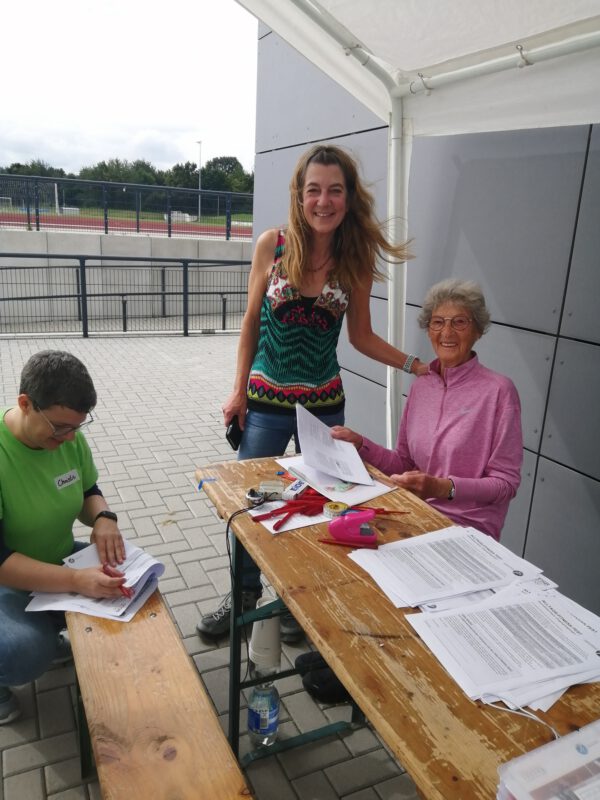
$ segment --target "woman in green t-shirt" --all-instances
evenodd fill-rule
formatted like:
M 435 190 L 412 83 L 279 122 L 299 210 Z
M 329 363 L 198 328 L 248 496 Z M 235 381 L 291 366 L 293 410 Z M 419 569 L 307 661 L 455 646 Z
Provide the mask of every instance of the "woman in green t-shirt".
M 27 683 L 39 677 L 57 657 L 70 655 L 69 644 L 61 630 L 66 622 L 61 612 L 25 612 L 31 591 L 72 592 L 98 598 L 118 596 L 125 577 L 118 567 L 124 558 L 124 545 L 117 523 L 96 483 L 97 471 L 88 445 L 80 429 L 94 420 L 90 414 L 96 403 L 96 394 L 91 377 L 82 362 L 70 353 L 59 351 L 42 351 L 33 355 L 23 368 L 16 406 L 0 412 L 0 725 L 18 719 L 21 712 L 16 698 L 8 687 Z M 108 565 L 109 576 L 100 568 L 73 570 L 63 566 L 63 559 L 85 545 L 74 541 L 73 526 L 76 519 L 92 527 L 91 540 L 97 544 L 101 561 Z

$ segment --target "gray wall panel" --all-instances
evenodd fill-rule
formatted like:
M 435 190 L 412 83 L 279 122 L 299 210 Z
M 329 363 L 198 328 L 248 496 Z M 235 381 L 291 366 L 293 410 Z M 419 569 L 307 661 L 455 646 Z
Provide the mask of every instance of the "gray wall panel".
M 600 316 L 598 312 L 598 300 L 600 293 L 600 126 L 594 126 L 591 137 L 590 150 L 585 177 L 571 268 L 561 329 L 561 334 L 600 343 Z
M 256 126 L 256 151 L 261 152 L 300 143 L 311 142 L 371 128 L 383 128 L 383 122 L 359 103 L 346 91 L 284 42 L 276 34 L 270 33 L 259 40 L 258 57 L 257 104 L 264 112 L 257 115 Z M 315 104 L 320 110 L 315 114 Z
M 600 347 L 566 340 L 559 340 L 541 449 L 542 454 L 567 466 L 573 467 L 595 478 L 600 480 L 600 415 L 599 410 L 600 388 Z
M 381 443 L 385 443 L 386 395 L 386 389 L 358 375 L 342 370 L 341 374 L 346 394 L 346 425 L 373 440 Z
M 475 280 L 482 284 L 493 318 L 498 321 L 550 332 L 557 331 L 584 161 L 587 127 L 521 131 L 417 139 L 414 144 L 409 199 L 409 232 L 415 239 L 416 264 L 408 273 L 408 301 L 419 304 L 426 289 L 440 279 L 456 276 Z
M 539 449 L 544 412 L 550 376 L 554 340 L 548 336 L 518 329 L 496 325 L 492 325 L 486 334 L 477 342 L 475 347 L 482 363 L 490 368 L 511 378 L 515 384 L 521 400 L 524 445 L 535 452 Z
M 407 352 L 417 354 L 423 362 L 427 362 L 432 361 L 434 354 L 426 331 L 420 328 L 418 322 L 418 316 L 422 308 L 413 306 L 406 306 L 405 311 L 405 348 Z
M 534 484 L 535 471 L 537 456 L 528 450 L 524 450 L 523 462 L 520 487 L 515 498 L 511 501 L 506 519 L 501 534 L 501 543 L 507 547 L 514 553 L 522 557 L 524 552 L 530 505 Z
M 341 366 L 363 375 L 368 379 L 385 386 L 387 382 L 386 374 L 387 370 L 386 366 L 361 354 L 350 345 L 347 336 L 346 323 L 345 321 L 338 347 L 338 359 Z M 373 297 L 370 304 L 372 330 L 386 341 L 387 339 L 387 301 Z
M 293 171 L 300 156 L 313 145 L 311 141 L 277 150 L 257 154 L 255 164 L 255 183 L 254 236 L 268 228 L 284 224 L 288 216 L 289 204 L 289 184 Z M 358 162 L 361 175 L 365 176 L 368 187 L 375 198 L 377 215 L 383 220 L 386 216 L 387 130 L 373 130 L 363 132 L 352 137 L 326 140 L 330 143 L 347 149 Z M 387 284 L 375 283 L 372 291 L 375 296 L 387 297 Z
M 598 578 L 598 566 L 600 562 L 600 483 L 561 466 L 541 458 L 539 465 L 525 554 L 527 559 L 541 568 L 549 577 L 558 582 L 560 591 L 596 613 L 600 615 L 600 582 Z

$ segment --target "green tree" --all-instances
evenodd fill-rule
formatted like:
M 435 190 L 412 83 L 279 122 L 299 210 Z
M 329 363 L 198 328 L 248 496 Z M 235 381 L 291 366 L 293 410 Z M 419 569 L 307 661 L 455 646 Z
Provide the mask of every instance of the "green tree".
M 34 159 L 26 164 L 16 162 L 5 168 L 0 168 L 0 171 L 7 174 L 46 177 L 68 177 L 63 169 L 53 167 L 42 160 L 38 159 Z
M 157 170 L 151 163 L 145 160 L 136 160 L 129 165 L 129 173 L 130 177 L 128 182 L 150 185 L 155 185 L 158 183 L 157 176 Z
M 228 156 L 223 156 L 209 160 L 202 170 L 202 188 L 225 191 L 242 192 L 252 191 L 253 183 L 253 173 L 249 174 L 245 172 L 242 165 L 236 157 Z
M 46 177 L 66 177 L 114 183 L 132 183 L 194 189 L 198 188 L 198 165 L 193 162 L 177 163 L 169 170 L 159 170 L 146 160 L 139 159 L 132 162 L 123 159 L 115 158 L 102 161 L 82 168 L 78 175 L 66 173 L 63 169 L 54 167 L 39 159 L 35 159 L 26 164 L 16 162 L 5 168 L 0 167 L 0 173 Z M 209 160 L 202 169 L 201 186 L 206 190 L 252 193 L 254 186 L 254 174 L 245 172 L 239 160 L 233 156 L 222 156 Z M 94 189 L 95 204 L 99 199 Z
M 185 188 L 194 189 L 198 188 L 198 168 L 196 163 L 187 161 L 183 164 L 179 163 L 175 164 L 171 169 L 163 173 L 164 179 L 164 185 L 181 188 Z
M 107 161 L 102 161 L 92 166 L 82 168 L 79 175 L 80 179 L 110 182 L 135 183 L 150 185 L 157 185 L 157 170 L 150 162 L 143 160 L 137 160 L 133 162 L 117 159 L 111 159 Z

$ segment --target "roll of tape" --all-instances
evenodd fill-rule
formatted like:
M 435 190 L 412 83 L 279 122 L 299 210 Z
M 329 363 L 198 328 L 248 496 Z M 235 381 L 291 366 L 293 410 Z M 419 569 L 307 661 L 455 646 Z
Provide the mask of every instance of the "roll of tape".
M 331 519 L 341 515 L 347 511 L 349 507 L 347 504 L 339 502 L 329 502 L 324 505 L 323 510 L 324 515 Z

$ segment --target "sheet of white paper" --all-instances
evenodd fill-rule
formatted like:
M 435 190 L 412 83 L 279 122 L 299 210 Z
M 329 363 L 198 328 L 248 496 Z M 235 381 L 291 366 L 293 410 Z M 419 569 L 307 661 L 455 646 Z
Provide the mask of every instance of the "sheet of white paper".
M 279 464 L 292 474 L 303 480 L 330 500 L 336 502 L 343 502 L 350 506 L 360 505 L 389 492 L 393 491 L 395 487 L 386 485 L 376 479 L 370 486 L 347 483 L 339 479 L 332 478 L 331 476 L 305 464 L 302 454 L 294 456 L 284 457 L 276 459 Z
M 321 471 L 330 476 L 352 483 L 372 486 L 374 481 L 367 471 L 355 447 L 348 442 L 333 439 L 329 427 L 299 404 L 295 404 L 299 442 L 305 464 Z
M 103 618 L 117 620 L 121 622 L 129 622 L 158 586 L 158 580 L 152 575 L 148 582 L 137 588 L 137 592 L 133 600 L 129 600 L 121 596 L 112 600 L 104 599 L 84 598 L 80 595 L 69 595 L 69 600 L 66 599 L 64 594 L 42 593 L 35 594 L 25 610 L 30 611 L 45 611 L 54 610 L 75 611 Z
M 376 552 L 381 567 L 396 578 L 399 593 L 409 601 L 409 605 L 416 606 L 446 598 L 506 585 L 520 578 L 533 578 L 541 572 L 539 568 L 520 558 L 491 538 L 473 528 L 451 527 L 381 546 Z
M 598 672 L 598 650 L 600 646 L 600 618 L 579 606 L 572 614 L 572 602 L 551 590 L 531 596 L 515 597 L 513 601 L 494 597 L 478 605 L 433 615 L 417 614 L 407 615 L 407 619 L 450 674 L 470 697 L 509 696 L 512 691 L 531 685 L 534 696 L 542 697 L 554 687 L 549 683 L 543 683 L 536 689 L 536 684 L 566 677 L 566 685 L 589 679 L 591 673 Z
M 506 587 L 479 591 L 438 600 L 434 602 L 425 604 L 419 606 L 422 611 L 429 613 L 435 613 L 482 601 L 493 595 L 501 596 L 503 592 L 514 594 L 516 584 L 520 587 L 520 591 L 525 594 L 529 594 L 548 589 L 557 587 L 556 583 L 543 575 L 538 575 L 532 579 L 522 579 Z
M 140 548 L 130 544 L 127 540 L 124 540 L 126 558 L 118 569 L 126 575 L 125 587 L 134 587 L 143 575 L 149 572 L 159 578 L 164 572 L 165 566 Z M 71 568 L 79 569 L 97 566 L 101 565 L 95 545 L 91 545 L 64 559 L 64 563 Z
M 485 695 L 480 698 L 483 702 L 488 703 L 502 701 L 510 707 L 515 709 L 527 706 L 533 709 L 547 711 L 572 685 L 581 683 L 596 682 L 600 679 L 600 675 L 597 670 L 591 670 L 587 672 L 570 675 L 562 676 L 542 681 L 537 680 L 509 690 L 505 691 L 501 697 L 497 695 Z
M 367 572 L 396 608 L 410 607 L 410 603 L 401 595 L 401 587 L 396 577 L 387 570 L 381 563 L 377 556 L 377 551 L 370 549 L 360 549 L 351 552 L 348 554 L 350 558 Z
M 278 516 L 260 521 L 261 526 L 262 525 L 274 535 L 327 521 L 330 519 L 323 514 L 312 516 L 300 514 L 295 514 L 276 531 L 273 526 L 282 518 Z M 250 517 L 255 517 L 259 515 L 285 506 L 285 501 L 273 501 L 249 510 Z
M 134 594 L 133 600 L 120 595 L 114 598 L 91 598 L 71 593 L 56 593 L 34 592 L 26 610 L 31 611 L 60 610 L 81 612 L 96 616 L 124 621 L 129 621 L 158 585 L 158 579 L 164 572 L 166 566 L 124 539 L 126 558 L 119 568 L 126 576 L 125 586 L 131 589 Z M 64 563 L 70 568 L 79 569 L 101 566 L 96 546 L 92 544 L 64 559 Z

